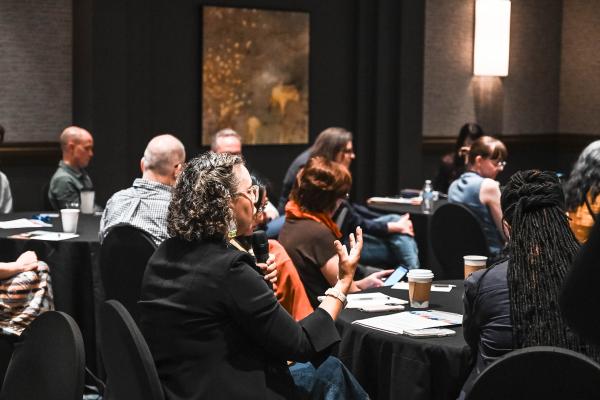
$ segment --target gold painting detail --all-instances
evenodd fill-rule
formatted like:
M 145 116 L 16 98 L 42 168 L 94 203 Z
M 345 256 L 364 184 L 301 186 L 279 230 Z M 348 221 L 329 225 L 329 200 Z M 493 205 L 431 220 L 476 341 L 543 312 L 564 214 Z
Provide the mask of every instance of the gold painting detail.
M 309 18 L 307 13 L 207 6 L 203 8 L 203 14 L 202 139 L 204 145 L 210 144 L 211 136 L 220 129 L 231 128 L 243 136 L 244 145 L 261 144 L 302 144 L 308 142 L 308 102 Z

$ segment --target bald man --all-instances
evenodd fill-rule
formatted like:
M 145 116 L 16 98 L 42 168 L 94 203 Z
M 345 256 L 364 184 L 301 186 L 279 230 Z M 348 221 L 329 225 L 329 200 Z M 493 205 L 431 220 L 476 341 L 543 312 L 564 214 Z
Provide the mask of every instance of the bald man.
M 63 131 L 60 137 L 60 141 L 62 152 L 62 159 L 59 163 L 58 167 L 50 182 L 48 196 L 50 203 L 55 210 L 67 207 L 68 204 L 74 202 L 80 203 L 80 192 L 83 190 L 93 190 L 93 184 L 85 169 L 93 156 L 93 137 L 88 131 L 82 128 L 74 126 L 70 126 Z
M 216 153 L 227 153 L 235 155 L 241 155 L 242 151 L 242 138 L 237 132 L 230 128 L 225 128 L 215 133 L 212 138 L 211 145 L 211 150 Z
M 154 137 L 148 144 L 140 163 L 142 177 L 134 180 L 132 187 L 117 192 L 108 201 L 101 220 L 100 229 L 100 242 L 104 238 L 112 226 L 119 224 L 127 224 L 147 232 L 157 246 L 169 236 L 167 232 L 167 222 L 168 206 L 170 202 L 172 189 L 181 170 L 186 157 L 184 145 L 175 137 L 169 134 L 165 134 Z

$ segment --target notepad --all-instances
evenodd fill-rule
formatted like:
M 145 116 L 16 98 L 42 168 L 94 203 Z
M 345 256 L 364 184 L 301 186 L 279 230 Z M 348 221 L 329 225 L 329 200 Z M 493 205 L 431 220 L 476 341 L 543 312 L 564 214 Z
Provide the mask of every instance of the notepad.
M 79 236 L 78 234 L 61 232 L 55 232 L 38 230 L 36 231 L 27 232 L 13 235 L 9 238 L 20 239 L 42 240 L 47 241 L 59 241 L 74 238 Z
M 420 205 L 422 201 L 421 197 L 406 198 L 388 197 L 372 197 L 367 200 L 367 204 L 397 204 L 416 205 Z
M 425 310 L 421 311 L 408 311 L 387 315 L 358 320 L 352 323 L 383 331 L 394 334 L 402 334 L 407 330 L 416 330 L 457 325 L 462 325 L 462 315 L 458 314 L 433 310 Z
M 405 300 L 389 296 L 379 292 L 375 292 L 373 293 L 356 293 L 347 295 L 348 304 L 347 304 L 346 308 L 357 309 L 364 309 L 371 312 L 377 311 L 398 310 L 399 306 L 409 303 Z
M 0 228 L 3 229 L 33 228 L 48 227 L 52 227 L 52 225 L 36 219 L 31 219 L 21 218 L 16 220 L 4 221 L 0 222 Z

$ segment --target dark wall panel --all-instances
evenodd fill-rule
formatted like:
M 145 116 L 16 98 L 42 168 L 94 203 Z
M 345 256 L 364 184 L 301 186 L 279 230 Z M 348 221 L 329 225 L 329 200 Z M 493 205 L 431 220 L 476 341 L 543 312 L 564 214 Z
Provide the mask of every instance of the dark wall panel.
M 148 140 L 157 133 L 171 132 L 183 141 L 190 157 L 206 149 L 200 145 L 201 113 L 201 9 L 203 5 L 239 6 L 272 9 L 285 9 L 309 12 L 311 25 L 310 86 L 310 141 L 325 127 L 337 125 L 353 129 L 354 121 L 355 3 L 343 0 L 285 2 L 260 0 L 235 2 L 219 1 L 113 0 L 97 2 L 86 0 L 89 6 L 78 5 L 79 18 L 91 20 L 93 26 L 91 36 L 85 24 L 77 24 L 75 57 L 91 57 L 91 67 L 76 71 L 76 78 L 91 79 L 91 84 L 75 85 L 74 119 L 92 131 L 96 140 L 96 154 L 89 170 L 96 184 L 99 201 L 106 201 L 113 192 L 128 185 L 139 173 L 139 159 Z M 286 167 L 306 146 L 290 145 L 286 146 L 248 146 L 243 149 L 248 163 L 272 181 L 277 191 Z

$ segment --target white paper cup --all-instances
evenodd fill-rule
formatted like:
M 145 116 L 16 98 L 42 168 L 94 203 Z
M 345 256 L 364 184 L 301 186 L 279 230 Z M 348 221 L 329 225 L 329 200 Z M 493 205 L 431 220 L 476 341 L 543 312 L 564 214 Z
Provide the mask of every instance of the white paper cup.
M 76 233 L 77 231 L 78 218 L 80 210 L 76 209 L 60 209 L 63 229 L 63 232 L 70 233 Z
M 464 275 L 465 279 L 474 272 L 478 270 L 486 268 L 487 260 L 487 256 L 475 255 L 467 255 L 463 257 L 464 261 Z
M 410 306 L 413 308 L 425 308 L 429 307 L 429 301 L 432 281 L 434 276 L 431 270 L 423 269 L 413 269 L 408 272 L 407 276 L 409 285 L 409 294 Z
M 91 190 L 83 190 L 80 194 L 80 205 L 81 213 L 84 214 L 93 214 L 94 212 L 94 208 L 95 192 Z

